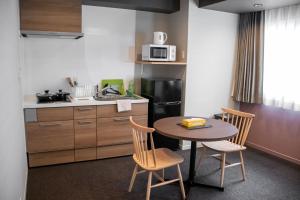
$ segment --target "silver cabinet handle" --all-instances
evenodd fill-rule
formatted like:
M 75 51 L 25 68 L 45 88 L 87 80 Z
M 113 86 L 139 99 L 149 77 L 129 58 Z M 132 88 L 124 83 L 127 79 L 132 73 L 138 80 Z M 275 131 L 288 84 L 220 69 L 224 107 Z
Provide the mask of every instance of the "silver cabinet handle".
M 49 127 L 62 126 L 62 124 L 58 123 L 45 123 L 41 124 L 40 122 L 39 126 L 44 127 Z
M 78 108 L 78 111 L 86 111 L 93 110 L 93 108 Z
M 113 119 L 115 120 L 114 121 L 120 122 L 121 121 L 129 121 L 129 117 L 117 117 Z
M 79 120 L 78 124 L 81 125 L 86 125 L 94 123 L 90 121 L 80 122 Z

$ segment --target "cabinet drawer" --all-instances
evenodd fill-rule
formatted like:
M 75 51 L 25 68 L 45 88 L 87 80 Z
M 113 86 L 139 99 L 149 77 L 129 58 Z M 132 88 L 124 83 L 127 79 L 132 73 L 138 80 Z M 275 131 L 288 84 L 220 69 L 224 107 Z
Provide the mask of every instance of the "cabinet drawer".
M 132 155 L 133 151 L 133 144 L 124 144 L 122 145 L 117 145 L 101 147 L 97 147 L 97 159 L 108 158 L 122 156 L 128 155 Z
M 74 107 L 74 119 L 83 119 L 96 118 L 96 106 L 84 106 L 80 107 Z
M 97 106 L 97 117 L 105 118 L 110 117 L 131 116 L 129 115 L 147 115 L 148 113 L 148 104 L 146 103 L 138 103 L 136 104 L 132 104 L 132 110 L 130 111 L 122 112 L 118 112 L 117 110 L 117 106 L 116 104 L 110 105 L 105 105 Z
M 56 164 L 60 164 L 65 163 L 74 162 L 74 150 L 69 150 L 67 151 L 58 151 L 54 152 L 40 153 L 28 154 L 29 166 L 32 167 L 48 165 Z
M 122 144 L 131 143 L 132 141 L 132 137 L 131 132 L 132 130 L 130 126 L 129 117 L 115 117 L 113 118 L 98 118 L 97 123 L 97 145 L 100 146 L 105 146 L 118 144 Z M 147 126 L 147 116 L 134 116 L 133 118 L 135 122 L 141 125 L 146 126 Z
M 66 107 L 62 108 L 41 108 L 37 109 L 37 118 L 39 122 L 54 121 L 60 121 L 69 120 L 73 120 L 73 107 Z
M 68 121 L 43 122 L 29 123 L 26 124 L 27 142 L 27 151 L 30 153 L 44 152 L 70 149 L 74 149 L 74 136 L 73 119 Z
M 75 130 L 75 148 L 79 148 L 96 147 L 96 119 L 83 119 L 79 120 L 75 120 L 74 122 Z
M 96 156 L 97 152 L 96 147 L 94 148 L 78 149 L 75 150 L 75 161 L 80 161 L 95 160 L 96 158 Z

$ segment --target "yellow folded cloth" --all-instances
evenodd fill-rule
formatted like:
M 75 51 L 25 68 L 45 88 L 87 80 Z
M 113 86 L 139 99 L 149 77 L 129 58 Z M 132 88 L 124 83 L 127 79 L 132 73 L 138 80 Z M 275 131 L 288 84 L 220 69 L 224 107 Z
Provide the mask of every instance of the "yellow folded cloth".
M 205 126 L 206 124 L 206 119 L 200 118 L 189 118 L 187 119 L 183 119 L 182 121 L 182 125 L 188 127 L 188 128 L 198 126 Z

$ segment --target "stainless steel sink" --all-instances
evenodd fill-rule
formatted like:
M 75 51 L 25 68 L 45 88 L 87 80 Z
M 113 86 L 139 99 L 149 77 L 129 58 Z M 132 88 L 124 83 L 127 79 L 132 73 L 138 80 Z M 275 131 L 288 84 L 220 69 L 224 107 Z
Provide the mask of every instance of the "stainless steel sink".
M 100 101 L 113 101 L 126 99 L 135 100 L 142 99 L 142 97 L 136 95 L 132 96 L 128 96 L 114 95 L 110 95 L 106 96 L 100 96 L 94 97 L 95 100 Z

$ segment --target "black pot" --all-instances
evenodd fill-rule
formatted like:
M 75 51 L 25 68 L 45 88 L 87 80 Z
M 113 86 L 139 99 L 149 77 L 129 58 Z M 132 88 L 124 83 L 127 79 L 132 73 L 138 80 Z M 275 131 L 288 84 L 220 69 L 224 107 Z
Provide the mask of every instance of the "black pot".
M 70 93 L 64 92 L 61 90 L 60 89 L 57 93 L 53 94 L 48 91 L 50 90 L 46 90 L 45 89 L 44 94 L 38 93 L 36 94 L 38 101 L 38 103 L 48 103 L 58 101 L 67 101 L 67 102 L 69 101 L 69 97 Z
M 56 93 L 55 98 L 56 101 L 68 101 L 68 96 L 69 98 L 70 93 L 66 92 L 63 92 L 60 88 L 59 92 Z
M 44 93 L 45 94 L 37 93 L 36 95 L 38 100 L 38 104 L 39 103 L 51 102 L 55 100 L 55 95 L 51 93 L 49 93 L 49 90 L 45 90 Z

